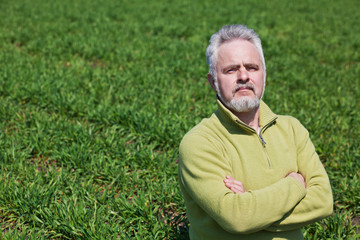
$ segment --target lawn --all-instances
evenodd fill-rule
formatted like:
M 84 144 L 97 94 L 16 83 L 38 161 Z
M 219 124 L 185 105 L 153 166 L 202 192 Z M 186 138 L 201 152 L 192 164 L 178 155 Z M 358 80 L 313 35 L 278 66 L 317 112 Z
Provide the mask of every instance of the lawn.
M 177 181 L 178 146 L 182 136 L 204 117 L 208 117 L 216 108 L 215 96 L 207 81 L 207 68 L 205 52 L 210 36 L 224 24 L 243 23 L 256 30 L 262 39 L 267 68 L 267 84 L 264 100 L 275 113 L 295 116 L 307 128 L 330 178 L 334 196 L 334 214 L 321 222 L 302 228 L 306 239 L 358 239 L 360 235 L 360 151 L 359 147 L 360 129 L 360 24 L 360 6 L 356 0 L 250 1 L 204 1 L 86 0 L 3 0 L 0 4 L 0 239 L 187 239 L 188 224 L 184 203 Z

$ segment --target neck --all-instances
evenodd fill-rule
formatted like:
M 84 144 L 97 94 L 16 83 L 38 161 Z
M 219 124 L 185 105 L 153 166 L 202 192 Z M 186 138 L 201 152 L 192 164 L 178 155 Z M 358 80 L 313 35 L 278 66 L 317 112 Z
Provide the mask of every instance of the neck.
M 256 108 L 248 112 L 236 112 L 231 110 L 240 120 L 258 132 L 259 128 L 259 107 Z

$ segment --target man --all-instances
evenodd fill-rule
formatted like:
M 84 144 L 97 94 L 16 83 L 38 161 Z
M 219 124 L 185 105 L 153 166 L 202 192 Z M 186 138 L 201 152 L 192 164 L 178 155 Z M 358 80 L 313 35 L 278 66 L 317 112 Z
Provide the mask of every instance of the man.
M 185 135 L 180 145 L 179 182 L 185 200 L 190 226 L 190 239 L 303 239 L 301 227 L 332 214 L 333 200 L 329 180 L 306 130 L 294 117 L 275 115 L 261 99 L 265 88 L 266 68 L 260 40 L 255 32 L 242 25 L 225 26 L 212 36 L 207 51 L 207 61 L 209 66 L 208 81 L 218 96 L 218 110 L 209 118 L 203 120 Z

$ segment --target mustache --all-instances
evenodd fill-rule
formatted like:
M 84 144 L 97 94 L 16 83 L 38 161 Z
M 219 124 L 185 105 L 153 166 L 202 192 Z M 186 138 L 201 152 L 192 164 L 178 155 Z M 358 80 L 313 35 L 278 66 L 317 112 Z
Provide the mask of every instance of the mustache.
M 255 86 L 251 83 L 246 83 L 244 84 L 240 83 L 236 85 L 233 90 L 233 94 L 235 94 L 239 89 L 243 88 L 247 88 L 251 89 L 255 94 Z

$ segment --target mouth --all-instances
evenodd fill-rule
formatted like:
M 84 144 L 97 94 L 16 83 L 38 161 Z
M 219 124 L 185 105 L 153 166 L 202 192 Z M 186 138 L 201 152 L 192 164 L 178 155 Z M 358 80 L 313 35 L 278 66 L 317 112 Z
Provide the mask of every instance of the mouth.
M 251 84 L 240 84 L 236 86 L 233 91 L 233 94 L 235 94 L 239 91 L 249 90 L 254 92 L 255 94 L 255 89 L 253 85 Z

